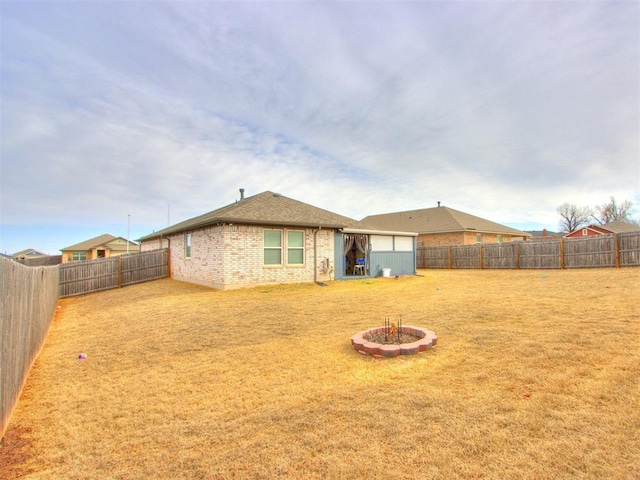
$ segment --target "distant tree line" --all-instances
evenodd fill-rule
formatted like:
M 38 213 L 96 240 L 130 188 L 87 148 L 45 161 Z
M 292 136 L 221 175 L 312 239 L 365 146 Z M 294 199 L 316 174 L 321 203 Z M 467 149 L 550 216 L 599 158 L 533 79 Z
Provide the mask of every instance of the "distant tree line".
M 567 233 L 574 231 L 582 226 L 595 223 L 602 225 L 617 220 L 633 224 L 640 226 L 640 220 L 632 218 L 633 208 L 633 204 L 628 199 L 618 203 L 612 195 L 609 202 L 592 208 L 587 206 L 580 207 L 566 202 L 557 208 L 557 212 L 561 218 L 559 224 L 562 232 Z

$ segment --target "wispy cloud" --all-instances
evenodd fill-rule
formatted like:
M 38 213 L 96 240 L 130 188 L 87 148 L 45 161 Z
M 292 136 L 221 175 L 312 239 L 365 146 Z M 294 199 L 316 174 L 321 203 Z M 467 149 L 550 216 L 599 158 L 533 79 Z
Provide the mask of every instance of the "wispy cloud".
M 2 222 L 8 224 L 110 225 L 132 212 L 143 228 L 163 228 L 169 204 L 175 221 L 233 202 L 240 186 L 250 194 L 269 189 L 354 218 L 376 213 L 444 204 L 506 224 L 556 227 L 556 207 L 565 201 L 595 205 L 613 196 L 640 204 L 640 41 L 638 29 L 640 6 L 635 2 L 381 2 L 377 3 L 79 2 L 2 2 Z

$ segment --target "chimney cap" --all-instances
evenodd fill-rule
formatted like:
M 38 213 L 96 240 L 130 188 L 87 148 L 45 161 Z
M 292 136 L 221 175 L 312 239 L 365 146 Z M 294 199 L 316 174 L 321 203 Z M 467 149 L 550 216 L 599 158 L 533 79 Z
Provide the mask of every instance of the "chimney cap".
M 244 200 L 244 196 L 245 190 L 244 188 L 240 188 L 239 190 L 240 194 L 240 200 Z
M 441 206 L 441 202 L 439 201 L 437 201 L 437 207 L 440 207 Z

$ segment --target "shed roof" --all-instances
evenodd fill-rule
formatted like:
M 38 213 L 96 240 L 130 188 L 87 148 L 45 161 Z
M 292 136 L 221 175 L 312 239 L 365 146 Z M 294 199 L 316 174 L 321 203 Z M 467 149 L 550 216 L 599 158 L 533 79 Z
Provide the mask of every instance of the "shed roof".
M 483 233 L 506 234 L 525 237 L 529 237 L 531 234 L 509 227 L 469 214 L 444 206 L 438 207 L 367 216 L 361 221 L 370 226 L 376 226 L 382 229 L 390 229 L 402 231 L 411 231 L 423 234 L 448 233 L 466 231 L 472 231 Z
M 228 223 L 279 226 L 313 227 L 330 228 L 363 227 L 359 221 L 292 199 L 280 194 L 269 191 L 265 191 L 196 217 L 189 219 L 143 237 L 138 240 L 142 241 L 187 231 L 215 224 Z

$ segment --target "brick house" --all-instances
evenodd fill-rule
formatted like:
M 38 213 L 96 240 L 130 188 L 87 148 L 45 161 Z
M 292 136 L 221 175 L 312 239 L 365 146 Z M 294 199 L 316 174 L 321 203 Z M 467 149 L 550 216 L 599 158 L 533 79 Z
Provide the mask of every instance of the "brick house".
M 368 216 L 361 221 L 368 225 L 384 229 L 418 232 L 417 242 L 418 246 L 445 245 L 466 245 L 492 243 L 502 243 L 526 240 L 531 234 L 447 207 L 443 206 L 438 202 L 438 207 Z
M 572 232 L 564 236 L 564 238 L 572 239 L 579 238 L 583 238 L 591 236 L 608 235 L 619 233 L 636 232 L 640 231 L 640 226 L 617 220 L 603 225 L 596 225 L 594 224 L 578 228 Z
M 362 225 L 359 221 L 268 191 L 246 198 L 242 188 L 240 200 L 213 211 L 187 220 L 140 238 L 142 252 L 165 247 L 170 249 L 170 274 L 175 279 L 204 285 L 219 289 L 228 289 L 280 283 L 323 282 L 328 280 L 381 275 L 384 268 L 390 268 L 395 275 L 416 273 L 415 244 L 416 233 L 373 230 Z
M 97 237 L 92 238 L 71 246 L 61 249 L 62 255 L 62 263 L 111 257 L 128 253 L 135 253 L 140 251 L 140 246 L 136 243 L 121 237 L 117 237 L 109 234 L 104 234 Z

